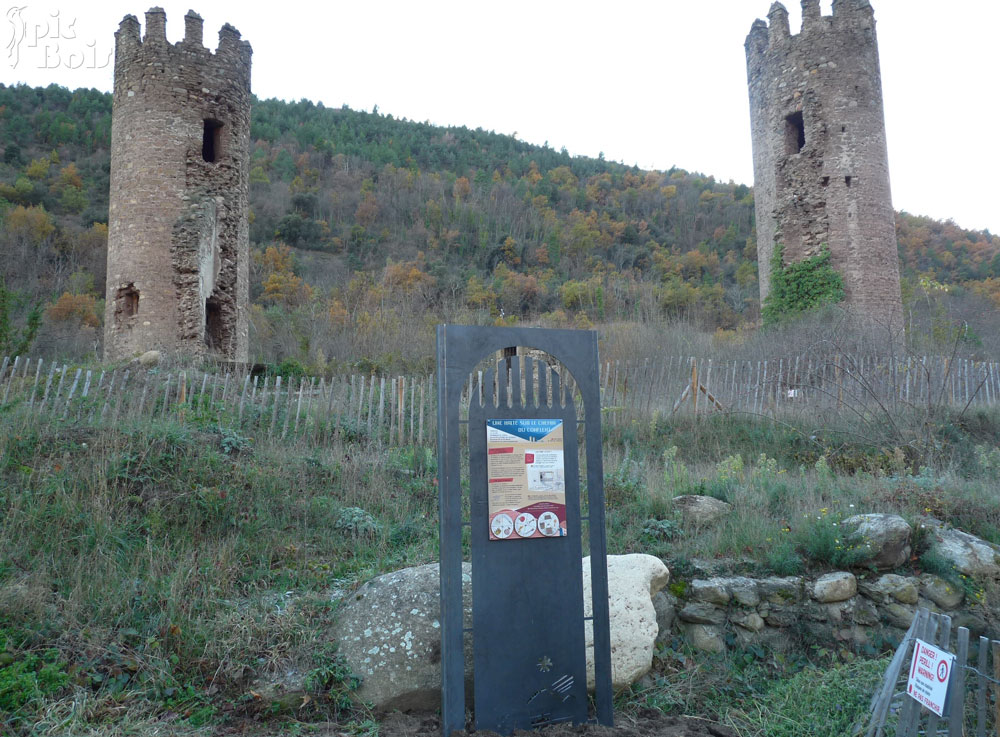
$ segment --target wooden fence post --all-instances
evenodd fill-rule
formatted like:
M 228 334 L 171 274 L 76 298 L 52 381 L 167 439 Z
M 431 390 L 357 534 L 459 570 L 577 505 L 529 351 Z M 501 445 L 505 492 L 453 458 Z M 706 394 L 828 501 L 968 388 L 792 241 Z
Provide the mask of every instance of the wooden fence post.
M 698 410 L 698 375 L 696 359 L 691 356 L 690 361 L 691 372 L 690 385 L 693 411 L 696 421 L 697 420 Z
M 410 409 L 409 426 L 407 443 L 413 446 L 414 436 L 415 410 L 416 388 L 416 379 L 411 379 L 409 383 L 410 389 L 410 396 L 409 401 Z
M 35 380 L 31 392 L 31 396 L 28 404 L 29 408 L 33 407 L 34 403 L 43 362 L 43 359 L 39 359 L 36 365 Z
M 250 380 L 250 374 L 248 373 L 244 379 L 243 386 L 240 397 L 238 412 L 238 424 L 242 426 L 242 421 L 245 402 Z M 255 376 L 254 389 L 254 395 L 256 392 L 256 378 Z
M 298 432 L 300 418 L 302 407 L 303 392 L 305 383 L 305 377 L 300 377 L 298 396 L 295 415 L 295 419 L 293 429 L 293 434 Z
M 383 433 L 385 430 L 384 420 L 385 400 L 385 376 L 380 377 L 378 415 L 377 424 L 379 441 L 381 442 L 383 437 Z
M 17 371 L 21 356 L 16 356 L 14 360 L 10 375 L 4 395 L 3 404 L 7 403 L 9 394 Z M 4 374 L 0 371 L 0 380 Z M 5 361 L 4 368 L 6 368 L 6 359 Z
M 276 428 L 277 419 L 281 390 L 282 377 L 280 375 L 276 377 L 274 389 L 274 396 L 272 404 L 272 414 L 269 432 L 269 436 L 273 438 Z
M 419 413 L 418 436 L 418 445 L 423 445 L 424 421 L 425 384 L 421 381 L 420 390 L 420 404 Z
M 958 630 L 957 649 L 957 656 L 952 675 L 953 680 L 951 685 L 952 693 L 961 695 L 958 701 L 957 708 L 952 707 L 949 721 L 949 737 L 963 737 L 963 729 L 965 682 L 965 671 L 968 659 L 968 650 L 969 630 L 961 626 Z
M 130 370 L 126 369 L 122 378 L 117 397 L 115 401 L 114 409 L 112 415 L 112 423 L 117 425 L 120 409 L 126 395 L 125 393 L 127 389 L 130 376 Z
M 292 406 L 294 402 L 294 391 L 293 389 L 294 377 L 289 375 L 288 379 L 286 392 L 287 398 L 285 404 L 285 411 L 284 420 L 282 426 L 281 438 L 284 439 L 286 437 L 292 412 Z
M 116 381 L 116 371 L 113 371 L 109 384 L 104 404 L 103 404 L 100 415 L 100 419 L 103 421 L 109 408 Z
M 1000 737 L 1000 640 L 992 640 L 992 647 L 993 683 L 994 703 L 994 722 L 996 737 Z
M 64 409 L 63 417 L 64 419 L 68 416 L 70 405 L 80 378 L 83 369 L 77 369 L 75 376 L 67 397 Z
M 374 411 L 374 401 L 375 377 L 371 376 L 369 379 L 369 383 L 367 415 L 367 429 L 369 441 L 371 437 L 372 424 Z
M 141 417 L 147 395 L 150 380 L 150 376 L 147 371 L 144 375 L 144 379 L 143 388 L 139 404 L 135 416 L 136 418 Z

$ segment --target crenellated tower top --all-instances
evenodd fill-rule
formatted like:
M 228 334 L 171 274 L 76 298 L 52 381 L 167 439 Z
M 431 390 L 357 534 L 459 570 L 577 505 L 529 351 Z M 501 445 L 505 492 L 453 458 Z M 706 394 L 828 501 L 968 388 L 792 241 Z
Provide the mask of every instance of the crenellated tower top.
M 185 31 L 183 40 L 175 44 L 168 42 L 166 34 L 166 13 L 161 7 L 152 7 L 145 14 L 145 34 L 141 36 L 139 20 L 132 14 L 124 16 L 115 35 L 116 41 L 116 78 L 137 62 L 186 63 L 193 55 L 203 64 L 215 65 L 218 73 L 234 75 L 234 81 L 249 86 L 249 77 L 252 49 L 249 43 L 241 40 L 241 33 L 227 22 L 219 31 L 219 45 L 214 53 L 203 46 L 203 18 L 191 9 L 184 17 Z

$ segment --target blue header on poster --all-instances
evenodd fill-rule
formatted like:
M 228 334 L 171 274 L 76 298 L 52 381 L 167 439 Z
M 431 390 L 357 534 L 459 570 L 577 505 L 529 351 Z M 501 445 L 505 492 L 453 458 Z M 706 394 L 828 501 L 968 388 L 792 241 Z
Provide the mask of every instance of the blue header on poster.
M 487 421 L 488 427 L 496 429 L 525 440 L 537 441 L 548 435 L 562 424 L 562 420 L 556 419 L 494 419 Z

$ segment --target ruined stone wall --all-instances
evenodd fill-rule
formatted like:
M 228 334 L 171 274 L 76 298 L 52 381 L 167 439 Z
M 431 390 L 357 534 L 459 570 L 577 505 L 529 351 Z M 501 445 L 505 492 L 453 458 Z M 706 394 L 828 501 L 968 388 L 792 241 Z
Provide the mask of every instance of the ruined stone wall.
M 202 19 L 192 11 L 185 18 L 185 37 L 175 45 L 167 42 L 165 12 L 158 7 L 147 11 L 144 38 L 137 18 L 126 15 L 117 31 L 113 96 L 107 294 L 104 350 L 107 361 L 127 358 L 151 349 L 190 355 L 214 354 L 232 360 L 248 360 L 248 217 L 251 48 L 228 23 L 219 32 L 219 46 L 214 54 L 202 45 Z
M 771 261 L 776 244 L 783 244 L 785 264 L 815 255 L 823 243 L 829 246 L 833 266 L 843 277 L 846 303 L 859 314 L 888 327 L 901 320 L 899 266 L 890 191 L 880 75 L 873 9 L 867 0 L 834 0 L 832 16 L 821 16 L 819 0 L 802 0 L 803 24 L 799 35 L 790 34 L 787 10 L 777 1 L 771 7 L 767 22 L 755 20 L 746 42 L 754 166 L 760 294 L 762 303 L 770 291 Z

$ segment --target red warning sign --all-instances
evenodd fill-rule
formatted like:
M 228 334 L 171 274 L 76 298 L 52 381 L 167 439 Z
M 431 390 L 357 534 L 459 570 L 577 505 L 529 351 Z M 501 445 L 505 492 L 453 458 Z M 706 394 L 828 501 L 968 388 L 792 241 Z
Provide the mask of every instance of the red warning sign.
M 914 647 L 914 651 L 907 686 L 907 693 L 919 703 L 939 716 L 943 716 L 955 655 L 947 652 L 917 638 Z

